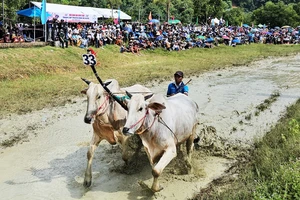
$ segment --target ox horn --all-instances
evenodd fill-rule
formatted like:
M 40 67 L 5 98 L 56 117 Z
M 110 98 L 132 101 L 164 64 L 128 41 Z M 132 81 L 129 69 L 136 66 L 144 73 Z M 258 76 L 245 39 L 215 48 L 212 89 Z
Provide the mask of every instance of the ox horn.
M 108 81 L 110 82 L 106 82 L 103 84 L 106 88 L 112 81 Z
M 87 80 L 88 79 L 80 78 L 88 85 L 92 82 Z
M 148 95 L 144 97 L 145 101 L 151 98 L 154 94 L 149 94 L 151 95 Z
M 126 92 L 127 95 L 131 100 L 132 94 L 127 91 Z

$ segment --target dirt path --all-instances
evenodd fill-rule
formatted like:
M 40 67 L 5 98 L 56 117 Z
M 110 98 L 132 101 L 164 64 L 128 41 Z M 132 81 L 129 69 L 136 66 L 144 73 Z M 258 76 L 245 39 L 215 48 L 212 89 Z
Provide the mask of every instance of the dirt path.
M 82 185 L 86 162 L 86 155 L 87 147 L 92 135 L 92 127 L 83 122 L 86 104 L 83 98 L 78 98 L 71 104 L 59 108 L 47 109 L 20 116 L 13 115 L 0 121 L 0 143 L 8 145 L 12 139 L 20 142 L 14 146 L 0 149 L 0 189 L 1 199 L 12 199 L 17 200 L 32 199 L 51 199 L 55 200 L 82 199 L 86 200 L 97 199 L 186 199 L 198 191 L 200 187 L 204 187 L 215 178 L 221 176 L 234 160 L 227 159 L 220 157 L 207 157 L 201 150 L 196 150 L 193 156 L 193 165 L 196 172 L 192 175 L 179 175 L 177 164 L 179 160 L 174 160 L 166 169 L 160 179 L 164 189 L 159 193 L 152 195 L 138 184 L 140 180 L 150 186 L 152 180 L 151 169 L 145 154 L 141 153 L 134 169 L 125 170 L 118 146 L 111 146 L 103 141 L 97 150 L 93 164 L 93 184 L 89 190 L 84 189 Z M 300 55 L 275 59 L 268 59 L 233 69 L 226 69 L 206 73 L 199 76 L 185 77 L 186 82 L 189 77 L 193 79 L 189 86 L 191 91 L 190 96 L 199 104 L 200 110 L 199 118 L 201 123 L 198 131 L 201 135 L 200 147 L 214 146 L 220 150 L 234 145 L 249 146 L 255 138 L 260 137 L 279 119 L 284 112 L 286 107 L 295 102 L 300 96 Z M 150 85 L 154 91 L 164 93 L 170 80 L 163 83 Z

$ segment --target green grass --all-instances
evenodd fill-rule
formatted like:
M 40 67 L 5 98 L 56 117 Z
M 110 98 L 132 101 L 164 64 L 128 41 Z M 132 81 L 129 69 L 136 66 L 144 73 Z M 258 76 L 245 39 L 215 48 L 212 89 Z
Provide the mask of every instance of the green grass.
M 238 179 L 230 179 L 227 177 L 219 181 L 214 185 L 198 194 L 194 199 L 200 199 L 237 200 L 242 199 L 246 200 L 259 199 L 267 199 L 280 200 L 284 199 L 289 200 L 300 199 L 300 100 L 298 100 L 295 105 L 293 105 L 287 109 L 287 113 L 274 128 L 264 136 L 261 140 L 256 142 L 251 154 L 247 159 L 247 161 L 240 162 L 234 173 L 239 173 Z
M 75 95 L 80 95 L 80 92 L 85 86 L 79 77 L 84 77 L 91 80 L 96 81 L 96 80 L 90 68 L 83 65 L 82 60 L 82 54 L 86 53 L 86 50 L 75 47 L 64 49 L 47 46 L 46 47 L 26 48 L 0 49 L 0 107 L 1 105 L 0 118 L 10 113 L 23 113 L 47 107 L 61 105 L 68 101 Z M 174 71 L 181 70 L 185 72 L 186 76 L 195 75 L 211 70 L 227 67 L 231 67 L 248 64 L 252 61 L 272 56 L 284 56 L 300 52 L 300 45 L 272 45 L 256 44 L 254 45 L 233 47 L 221 46 L 211 49 L 194 49 L 178 52 L 169 52 L 161 49 L 157 49 L 153 51 L 143 51 L 141 56 L 134 55 L 130 53 L 119 54 L 119 47 L 113 45 L 105 47 L 105 49 L 96 49 L 98 63 L 97 70 L 102 79 L 113 78 L 118 80 L 121 86 L 127 86 L 136 83 L 144 84 L 150 81 L 160 81 L 172 78 Z

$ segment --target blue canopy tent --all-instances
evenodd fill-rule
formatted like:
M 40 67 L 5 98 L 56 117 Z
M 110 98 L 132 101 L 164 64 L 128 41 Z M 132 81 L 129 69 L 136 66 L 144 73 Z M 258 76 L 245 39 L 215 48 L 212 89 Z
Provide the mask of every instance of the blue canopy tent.
M 25 9 L 17 11 L 17 14 L 20 15 L 33 18 L 37 17 L 41 17 L 41 9 L 37 7 L 33 6 L 35 7 L 32 7 Z M 35 18 L 34 20 L 34 38 L 33 38 L 35 42 Z M 47 17 L 51 16 L 51 14 L 47 13 L 46 12 Z

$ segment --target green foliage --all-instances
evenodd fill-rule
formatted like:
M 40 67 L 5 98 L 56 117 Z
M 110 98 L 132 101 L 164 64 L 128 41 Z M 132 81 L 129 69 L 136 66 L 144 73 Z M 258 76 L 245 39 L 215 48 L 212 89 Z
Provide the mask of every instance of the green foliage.
M 280 200 L 284 199 L 289 200 L 299 199 L 300 197 L 300 162 L 298 159 L 297 161 L 293 161 L 280 166 L 278 170 L 274 171 L 269 178 L 263 181 L 259 182 L 254 193 L 254 199 L 260 200 L 263 199 L 267 199 Z
M 225 12 L 224 17 L 225 20 L 228 21 L 228 25 L 237 25 L 235 26 L 242 24 L 240 23 L 245 23 L 245 18 L 243 10 L 240 8 L 234 8 L 236 9 L 231 9 Z
M 289 5 L 285 5 L 281 0 L 279 3 L 275 4 L 269 1 L 263 6 L 253 12 L 253 20 L 254 20 L 258 23 L 270 25 L 270 27 L 280 26 L 280 27 L 285 25 L 296 26 L 300 24 L 297 20 L 299 17 L 291 4 Z

